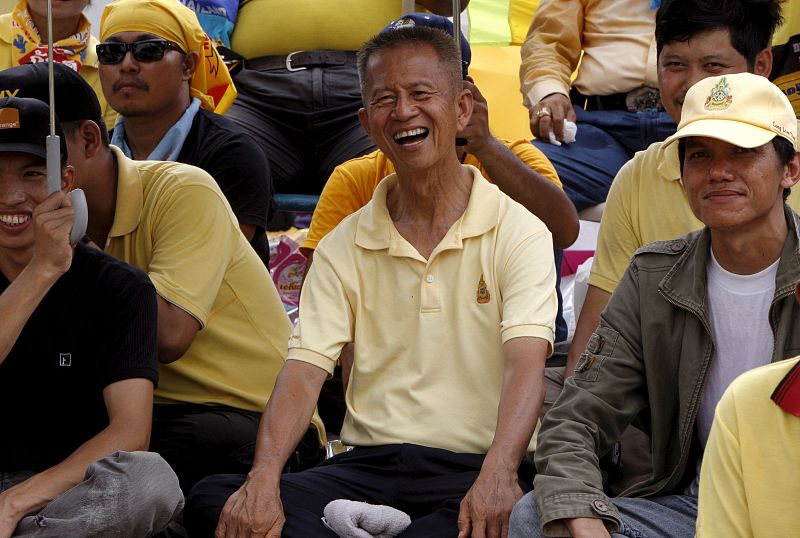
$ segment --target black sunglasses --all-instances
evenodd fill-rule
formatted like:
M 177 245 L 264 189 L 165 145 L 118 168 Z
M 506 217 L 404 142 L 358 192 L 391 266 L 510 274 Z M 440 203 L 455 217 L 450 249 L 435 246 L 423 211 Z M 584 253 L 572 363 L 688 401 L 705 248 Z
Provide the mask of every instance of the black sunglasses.
M 98 44 L 96 48 L 99 63 L 105 65 L 111 65 L 120 63 L 124 58 L 129 50 L 132 54 L 134 59 L 141 62 L 150 62 L 162 60 L 166 49 L 174 50 L 185 54 L 179 45 L 167 40 L 159 39 L 150 39 L 131 43 L 115 42 L 106 42 Z

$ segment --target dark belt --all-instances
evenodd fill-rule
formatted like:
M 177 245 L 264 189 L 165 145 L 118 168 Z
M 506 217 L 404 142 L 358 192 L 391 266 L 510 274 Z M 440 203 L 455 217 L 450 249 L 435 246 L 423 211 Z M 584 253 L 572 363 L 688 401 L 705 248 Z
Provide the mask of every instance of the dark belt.
M 285 55 L 264 56 L 252 59 L 245 59 L 245 68 L 262 71 L 283 69 L 289 71 L 297 71 L 312 67 L 338 66 L 356 63 L 356 52 L 324 49 L 326 50 L 298 51 Z
M 633 112 L 660 111 L 664 110 L 658 90 L 644 87 L 640 87 L 630 92 L 601 96 L 585 96 L 573 88 L 570 92 L 570 98 L 572 102 L 588 111 L 619 110 Z

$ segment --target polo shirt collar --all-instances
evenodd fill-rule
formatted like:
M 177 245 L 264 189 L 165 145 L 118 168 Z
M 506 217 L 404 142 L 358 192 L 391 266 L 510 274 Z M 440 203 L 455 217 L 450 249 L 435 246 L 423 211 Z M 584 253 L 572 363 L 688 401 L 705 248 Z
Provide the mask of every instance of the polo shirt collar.
M 659 173 L 662 178 L 669 181 L 676 181 L 680 180 L 680 171 L 679 160 L 678 143 L 673 143 L 665 149 L 659 148 L 659 161 L 657 167 Z M 659 144 L 663 144 L 663 142 L 659 142 Z
M 376 188 L 371 201 L 363 209 L 358 218 L 355 241 L 359 247 L 371 250 L 389 249 L 389 254 L 395 256 L 421 257 L 399 233 L 391 220 L 386 201 L 387 192 L 398 180 L 395 172 L 382 180 Z M 440 243 L 434 250 L 431 257 L 440 251 L 453 248 L 461 249 L 463 239 L 479 236 L 489 231 L 496 225 L 499 212 L 499 189 L 487 181 L 476 168 L 470 165 L 463 165 L 474 175 L 469 200 L 464 213 L 452 226 Z
M 134 162 L 125 156 L 119 148 L 113 145 L 109 146 L 115 157 L 117 169 L 117 189 L 114 219 L 108 238 L 127 235 L 133 232 L 139 225 L 143 209 L 143 186 L 139 171 Z

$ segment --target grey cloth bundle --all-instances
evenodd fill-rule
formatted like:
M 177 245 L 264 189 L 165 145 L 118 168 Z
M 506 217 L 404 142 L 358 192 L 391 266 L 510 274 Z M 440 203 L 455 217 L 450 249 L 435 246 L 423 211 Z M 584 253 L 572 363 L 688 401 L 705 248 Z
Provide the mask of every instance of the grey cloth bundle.
M 344 499 L 340 499 L 329 502 L 324 509 L 323 523 L 341 538 L 394 538 L 405 530 L 410 525 L 411 520 L 408 514 L 389 506 L 372 504 Z

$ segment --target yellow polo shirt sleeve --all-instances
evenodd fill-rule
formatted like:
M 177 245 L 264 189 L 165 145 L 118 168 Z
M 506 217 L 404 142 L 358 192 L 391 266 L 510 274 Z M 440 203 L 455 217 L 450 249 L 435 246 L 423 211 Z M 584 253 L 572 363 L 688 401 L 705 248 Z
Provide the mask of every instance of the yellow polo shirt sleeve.
M 553 260 L 552 234 L 545 228 L 543 228 L 525 238 L 517 244 L 512 246 L 507 254 L 500 258 L 504 261 L 497 274 L 502 301 L 501 340 L 504 343 L 516 337 L 533 337 L 540 338 L 548 342 L 547 357 L 552 353 L 554 340 L 553 322 L 557 309 L 557 297 L 555 291 L 556 274 Z
M 643 244 L 633 220 L 633 206 L 639 198 L 638 183 L 635 178 L 636 172 L 635 162 L 631 159 L 620 169 L 610 188 L 600 226 L 594 260 L 589 280 L 589 284 L 607 292 L 612 293 L 624 272 L 627 268 L 634 253 Z M 660 181 L 657 177 L 652 181 Z
M 298 360 L 312 364 L 326 371 L 331 375 L 344 345 L 353 341 L 354 311 L 342 280 L 336 270 L 347 270 L 356 271 L 354 267 L 346 268 L 334 265 L 324 252 L 317 251 L 312 265 L 304 283 L 300 301 L 300 309 L 304 323 L 297 322 L 290 340 L 287 360 Z M 315 343 L 313 348 L 308 343 Z
M 148 269 L 148 273 L 159 294 L 169 302 L 181 308 L 194 317 L 203 327 L 207 321 L 227 268 L 220 260 L 230 260 L 236 242 L 230 236 L 239 231 L 231 225 L 223 225 L 235 220 L 226 200 L 208 184 L 188 181 L 181 186 L 164 191 L 157 204 L 162 206 L 153 212 L 152 256 Z
M 307 237 L 301 244 L 302 248 L 312 250 L 316 248 L 320 240 L 325 236 L 345 218 L 367 204 L 380 180 L 394 172 L 393 164 L 377 149 L 370 154 L 350 160 L 336 167 L 324 187 L 314 212 Z

